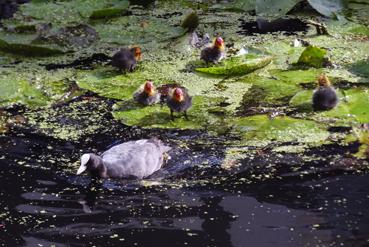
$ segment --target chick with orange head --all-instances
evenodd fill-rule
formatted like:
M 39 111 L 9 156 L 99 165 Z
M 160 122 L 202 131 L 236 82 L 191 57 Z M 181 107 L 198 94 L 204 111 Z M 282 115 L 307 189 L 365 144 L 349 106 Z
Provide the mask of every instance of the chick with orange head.
M 115 67 L 124 72 L 128 71 L 131 72 L 136 68 L 137 62 L 141 60 L 142 58 L 142 52 L 140 47 L 136 46 L 135 46 L 131 48 L 123 48 L 114 54 L 112 58 L 111 65 Z
M 318 87 L 315 91 L 312 98 L 312 103 L 314 111 L 321 111 L 333 109 L 337 104 L 338 102 L 339 101 L 335 90 L 331 85 L 330 81 L 326 75 L 323 74 L 319 76 L 318 81 Z
M 212 63 L 218 63 L 221 59 L 225 57 L 225 48 L 224 41 L 220 36 L 216 37 L 212 46 L 204 48 L 201 52 L 200 58 L 206 62 L 207 63 L 211 62 Z
M 152 81 L 146 81 L 146 83 L 142 86 L 134 93 L 133 97 L 135 101 L 141 104 L 148 106 L 148 105 L 152 105 L 159 102 L 160 100 L 160 93 L 156 90 Z
M 182 87 L 175 87 L 169 92 L 167 100 L 167 106 L 169 107 L 171 116 L 171 120 L 174 120 L 174 116 L 173 113 L 176 112 L 180 113 L 183 112 L 186 119 L 187 120 L 188 120 L 187 111 L 192 105 L 192 98 L 188 93 L 186 88 Z

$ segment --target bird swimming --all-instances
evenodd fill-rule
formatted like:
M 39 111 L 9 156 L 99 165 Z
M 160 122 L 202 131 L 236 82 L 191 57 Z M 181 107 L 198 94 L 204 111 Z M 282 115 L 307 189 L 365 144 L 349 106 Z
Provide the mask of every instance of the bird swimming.
M 165 145 L 157 138 L 150 139 L 145 139 L 134 141 L 130 141 L 114 146 L 103 153 L 100 156 L 93 153 L 86 153 L 81 156 L 81 163 L 76 175 L 79 175 L 86 171 L 93 177 L 106 178 L 128 178 L 132 177 L 141 179 L 149 176 L 160 169 L 163 165 L 166 159 L 167 152 L 171 149 L 169 146 Z

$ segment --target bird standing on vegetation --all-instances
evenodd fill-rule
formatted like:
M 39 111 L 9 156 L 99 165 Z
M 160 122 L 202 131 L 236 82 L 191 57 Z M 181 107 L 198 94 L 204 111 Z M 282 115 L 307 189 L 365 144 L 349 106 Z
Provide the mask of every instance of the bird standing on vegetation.
M 167 100 L 167 104 L 170 109 L 171 117 L 172 122 L 174 119 L 173 113 L 176 112 L 181 113 L 179 112 L 184 112 L 184 117 L 185 115 L 186 120 L 188 120 L 187 111 L 192 105 L 192 97 L 188 95 L 187 89 L 183 87 L 176 87 L 169 92 Z
M 318 87 L 316 91 L 314 93 L 312 98 L 312 102 L 314 111 L 321 111 L 333 109 L 337 104 L 338 102 L 338 98 L 335 90 L 331 85 L 330 81 L 326 75 L 320 75 L 318 81 Z
M 149 176 L 161 168 L 167 157 L 167 153 L 171 148 L 165 145 L 158 139 L 152 138 L 126 142 L 115 146 L 104 152 L 101 156 L 91 153 L 83 154 L 81 158 L 81 164 L 76 174 L 79 175 L 86 171 L 88 171 L 90 175 L 102 178 L 127 178 L 132 177 L 141 179 Z
M 217 37 L 214 42 L 214 43 L 211 47 L 207 47 L 202 50 L 201 53 L 201 59 L 205 61 L 207 63 L 211 62 L 214 63 L 218 63 L 221 59 L 225 57 L 225 47 L 223 39 L 221 37 Z
M 157 92 L 154 86 L 152 81 L 148 81 L 136 91 L 133 96 L 134 100 L 142 104 L 147 106 L 150 105 L 157 103 L 160 101 L 160 93 Z
M 135 69 L 137 62 L 141 60 L 142 55 L 140 47 L 135 46 L 129 49 L 127 48 L 123 48 L 119 51 L 113 55 L 111 63 L 111 65 L 115 67 L 124 72 L 128 71 L 131 72 Z

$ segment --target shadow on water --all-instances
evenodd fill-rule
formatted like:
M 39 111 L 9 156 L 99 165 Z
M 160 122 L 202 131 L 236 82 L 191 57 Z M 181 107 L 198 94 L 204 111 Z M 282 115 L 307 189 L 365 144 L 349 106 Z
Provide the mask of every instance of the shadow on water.
M 325 158 L 305 161 L 295 154 L 276 154 L 266 152 L 243 160 L 241 166 L 230 171 L 220 168 L 225 149 L 222 140 L 191 131 L 143 130 L 124 126 L 114 121 L 107 115 L 101 115 L 102 121 L 109 130 L 99 130 L 90 136 L 84 136 L 79 140 L 64 141 L 40 134 L 31 128 L 13 128 L 11 132 L 0 137 L 0 188 L 1 194 L 0 207 L 5 209 L 0 214 L 1 243 L 5 246 L 35 246 L 39 245 L 76 246 L 94 245 L 99 246 L 146 246 L 150 245 L 173 246 L 242 246 L 246 243 L 251 246 L 337 246 L 341 244 L 348 246 L 364 246 L 368 244 L 369 228 L 369 194 L 367 189 L 369 185 L 369 174 L 345 169 L 342 164 L 357 164 L 343 154 L 357 152 L 358 144 L 342 147 L 331 145 L 305 151 L 304 156 Z M 172 158 L 164 169 L 143 183 L 133 180 L 126 181 L 114 180 L 91 180 L 88 176 L 74 176 L 80 154 L 86 150 L 104 151 L 109 146 L 128 140 L 150 136 L 159 136 L 173 147 Z M 198 138 L 206 139 L 205 144 L 195 144 Z M 63 119 L 66 123 L 78 121 Z
M 240 27 L 241 31 L 238 32 L 239 34 L 248 35 L 264 34 L 282 32 L 286 35 L 293 35 L 299 32 L 307 32 L 308 26 L 307 24 L 299 19 L 295 18 L 289 18 L 291 19 L 284 18 L 280 18 L 276 20 L 270 21 L 259 17 L 256 21 L 247 22 L 241 19 Z

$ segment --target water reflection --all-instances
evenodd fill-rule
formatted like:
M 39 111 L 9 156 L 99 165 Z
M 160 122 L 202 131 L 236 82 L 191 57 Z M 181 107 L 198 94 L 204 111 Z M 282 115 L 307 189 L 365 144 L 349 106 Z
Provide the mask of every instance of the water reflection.
M 16 136 L 11 138 L 1 137 L 0 162 L 0 207 L 5 209 L 0 213 L 1 234 L 0 240 L 10 246 L 22 245 L 31 246 L 39 244 L 60 246 L 91 245 L 110 246 L 133 245 L 144 246 L 153 244 L 167 246 L 245 246 L 296 246 L 339 245 L 364 246 L 368 243 L 369 229 L 369 194 L 367 189 L 369 185 L 369 174 L 327 169 L 330 160 L 337 160 L 329 155 L 333 151 L 312 152 L 327 157 L 327 162 L 306 162 L 290 155 L 268 157 L 269 166 L 264 166 L 266 157 L 257 157 L 251 162 L 258 168 L 250 167 L 248 160 L 238 171 L 230 173 L 224 172 L 218 167 L 211 165 L 199 168 L 193 164 L 210 162 L 215 164 L 222 160 L 221 152 L 216 149 L 194 146 L 182 150 L 171 161 L 173 165 L 165 168 L 163 173 L 151 178 L 160 185 L 145 187 L 137 181 L 95 180 L 85 176 L 76 176 L 67 172 L 56 164 L 48 164 L 48 158 L 69 157 L 69 161 L 76 159 L 72 143 L 57 142 L 52 139 Z M 197 179 L 208 180 L 206 185 L 192 184 L 178 186 L 179 181 L 193 181 Z M 249 181 L 250 178 L 270 173 L 270 169 L 276 170 L 273 178 Z M 351 153 L 355 153 L 358 147 L 346 147 Z M 44 158 L 39 160 L 40 148 Z M 210 183 L 215 177 L 216 183 Z M 104 145 L 110 144 L 105 140 Z

